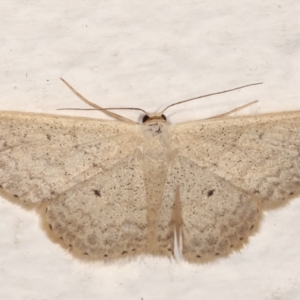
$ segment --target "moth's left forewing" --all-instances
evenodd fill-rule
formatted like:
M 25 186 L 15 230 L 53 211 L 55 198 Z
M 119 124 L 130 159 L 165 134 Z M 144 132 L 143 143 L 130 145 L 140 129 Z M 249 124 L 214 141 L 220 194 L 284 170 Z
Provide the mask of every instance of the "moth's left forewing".
M 179 152 L 189 157 L 201 167 L 205 167 L 211 172 L 249 192 L 263 199 L 265 204 L 277 204 L 300 191 L 300 112 L 296 111 L 243 117 L 235 117 L 205 120 L 174 125 L 170 128 L 173 136 L 177 138 Z

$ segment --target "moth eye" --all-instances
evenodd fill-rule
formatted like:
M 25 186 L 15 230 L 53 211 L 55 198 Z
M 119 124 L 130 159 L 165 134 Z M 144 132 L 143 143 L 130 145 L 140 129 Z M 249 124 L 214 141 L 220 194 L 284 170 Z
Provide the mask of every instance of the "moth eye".
M 149 116 L 148 115 L 144 115 L 143 120 L 142 118 L 142 123 L 145 123 L 149 118 Z
M 163 113 L 161 117 L 166 121 L 167 119 L 165 115 Z

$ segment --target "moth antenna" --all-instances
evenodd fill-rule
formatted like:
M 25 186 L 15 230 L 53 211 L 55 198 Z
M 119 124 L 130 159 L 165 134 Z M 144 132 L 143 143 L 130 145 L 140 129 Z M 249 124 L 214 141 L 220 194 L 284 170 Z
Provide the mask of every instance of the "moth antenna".
M 148 113 L 144 110 L 139 108 L 129 108 L 131 107 L 125 108 L 121 108 L 115 107 L 117 108 L 102 108 L 101 112 L 103 110 L 137 110 L 142 112 L 146 114 Z M 100 109 L 93 108 L 95 109 L 87 108 L 88 109 L 80 108 L 60 108 L 56 110 L 81 110 L 90 111 L 88 110 L 93 111 L 98 110 Z
M 62 78 L 60 78 L 67 86 L 70 90 L 84 102 L 90 106 L 102 111 L 106 114 L 118 120 L 126 123 L 137 124 L 139 124 L 133 121 L 118 114 L 108 111 L 108 110 L 101 107 L 90 101 L 83 96 L 78 92 L 66 81 Z
M 224 113 L 211 117 L 205 119 L 210 119 L 221 118 L 229 115 L 233 113 L 243 109 L 256 103 L 258 103 L 258 100 L 254 100 L 256 101 L 253 101 L 249 103 L 236 108 L 232 110 L 225 113 Z
M 114 108 L 106 108 L 104 109 L 113 110 L 135 110 L 143 112 L 145 114 L 146 114 L 148 113 L 144 110 L 140 108 L 130 107 L 120 108 L 116 107 Z
M 188 99 L 174 103 L 168 106 L 162 110 L 161 114 L 162 114 L 168 109 L 173 106 L 184 103 L 194 100 L 202 98 L 211 96 L 225 93 L 241 89 L 247 87 L 257 85 L 263 84 L 263 82 L 258 82 L 260 83 L 255 83 L 246 85 L 231 89 L 222 91 L 221 92 L 217 92 L 204 95 Z

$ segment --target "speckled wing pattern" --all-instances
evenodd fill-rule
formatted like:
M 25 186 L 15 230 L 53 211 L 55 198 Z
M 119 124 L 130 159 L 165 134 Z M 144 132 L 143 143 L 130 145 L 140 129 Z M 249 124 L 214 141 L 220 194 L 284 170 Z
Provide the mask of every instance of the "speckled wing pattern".
M 192 262 L 202 261 L 227 254 L 244 243 L 259 221 L 261 209 L 276 205 L 298 193 L 300 188 L 300 161 L 299 150 L 300 136 L 299 132 L 300 112 L 295 112 L 215 119 L 178 124 L 170 124 L 162 120 L 153 120 L 142 125 L 128 124 L 115 121 L 26 113 L 0 112 L 0 187 L 23 202 L 40 205 L 44 222 L 63 244 L 75 253 L 83 254 L 87 257 L 106 260 L 141 254 L 172 256 L 174 252 L 174 232 L 182 237 L 182 254 L 185 259 Z
M 64 244 L 75 251 L 96 258 L 114 257 L 116 250 L 118 255 L 126 251 L 141 252 L 147 240 L 147 208 L 145 195 L 144 180 L 136 151 L 139 143 L 136 126 L 113 121 L 24 113 L 2 112 L 0 116 L 0 181 L 1 187 L 22 201 L 29 203 L 43 202 L 44 217 L 52 232 L 60 238 Z
M 256 225 L 259 218 L 261 208 L 265 208 L 277 206 L 287 199 L 299 194 L 300 188 L 300 131 L 299 127 L 300 119 L 300 112 L 287 112 L 252 116 L 212 119 L 175 125 L 171 125 L 170 131 L 178 146 L 178 161 L 174 168 L 173 173 L 180 174 L 179 178 L 181 210 L 182 215 L 183 255 L 187 260 L 207 259 L 220 255 L 225 255 L 233 248 L 239 247 L 245 240 Z

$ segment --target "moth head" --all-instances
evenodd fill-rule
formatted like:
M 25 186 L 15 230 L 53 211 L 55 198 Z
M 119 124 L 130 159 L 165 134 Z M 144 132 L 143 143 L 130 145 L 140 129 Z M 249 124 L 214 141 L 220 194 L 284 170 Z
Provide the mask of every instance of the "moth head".
M 145 114 L 142 120 L 142 123 L 144 123 L 152 121 L 167 121 L 166 116 L 164 114 L 160 113 L 149 113 Z

